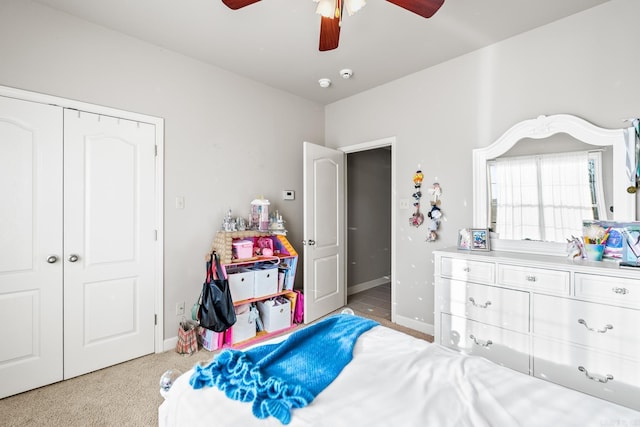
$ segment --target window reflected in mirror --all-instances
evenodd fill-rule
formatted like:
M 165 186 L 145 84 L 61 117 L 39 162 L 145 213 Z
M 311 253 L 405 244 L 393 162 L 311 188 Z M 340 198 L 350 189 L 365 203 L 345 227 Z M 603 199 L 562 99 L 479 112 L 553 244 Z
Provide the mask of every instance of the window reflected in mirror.
M 582 220 L 607 220 L 602 181 L 601 152 L 597 151 L 513 157 L 504 157 L 488 162 L 490 182 L 491 212 L 491 227 L 501 238 L 522 240 L 563 241 L 568 237 L 582 235 Z

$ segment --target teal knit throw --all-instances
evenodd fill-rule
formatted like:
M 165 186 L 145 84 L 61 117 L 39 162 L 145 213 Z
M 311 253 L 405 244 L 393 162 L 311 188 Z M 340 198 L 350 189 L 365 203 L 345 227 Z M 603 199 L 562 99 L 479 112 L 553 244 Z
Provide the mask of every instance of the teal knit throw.
M 292 409 L 301 408 L 307 405 L 338 376 L 341 371 L 352 359 L 354 345 L 360 335 L 378 324 L 378 322 L 352 315 L 338 314 L 293 333 L 284 342 L 263 345 L 244 351 L 230 349 L 222 352 L 207 366 L 197 365 L 189 383 L 193 388 L 216 387 L 225 392 L 226 396 L 232 399 L 244 402 L 251 402 L 253 414 L 260 419 L 273 416 L 285 424 L 290 424 Z

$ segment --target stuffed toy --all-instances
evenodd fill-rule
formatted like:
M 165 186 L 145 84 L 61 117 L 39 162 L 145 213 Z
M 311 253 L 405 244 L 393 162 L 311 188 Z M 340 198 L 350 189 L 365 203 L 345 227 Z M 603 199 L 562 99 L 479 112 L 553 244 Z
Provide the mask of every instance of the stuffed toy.
M 427 236 L 427 241 L 435 241 L 437 238 L 437 234 L 436 232 L 439 226 L 443 216 L 441 211 L 439 207 L 433 204 L 431 211 L 427 215 L 430 219 L 429 229 L 429 233 Z

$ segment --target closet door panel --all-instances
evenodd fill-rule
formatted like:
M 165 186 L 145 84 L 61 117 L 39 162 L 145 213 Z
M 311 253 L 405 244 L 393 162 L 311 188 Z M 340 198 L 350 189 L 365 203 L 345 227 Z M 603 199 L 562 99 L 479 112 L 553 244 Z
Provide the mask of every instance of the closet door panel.
M 155 129 L 153 125 L 73 110 L 65 110 L 65 200 L 64 204 L 65 246 L 64 300 L 65 304 L 65 358 L 64 377 L 68 378 L 154 352 L 155 215 L 154 210 L 155 178 Z
M 62 380 L 62 338 L 63 324 L 62 299 L 62 108 L 4 97 L 0 97 L 0 198 L 2 206 L 0 210 L 0 326 L 0 398 Z

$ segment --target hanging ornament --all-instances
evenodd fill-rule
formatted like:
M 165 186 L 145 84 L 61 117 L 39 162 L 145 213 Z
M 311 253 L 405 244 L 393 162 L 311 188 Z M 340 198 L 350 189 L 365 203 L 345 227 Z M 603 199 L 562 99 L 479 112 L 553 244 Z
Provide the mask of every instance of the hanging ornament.
M 424 221 L 424 216 L 420 210 L 420 200 L 422 196 L 421 187 L 424 176 L 421 170 L 419 168 L 413 176 L 414 188 L 416 191 L 411 195 L 414 199 L 413 205 L 416 209 L 416 210 L 409 219 L 410 226 L 419 227 Z
M 443 214 L 440 208 L 440 199 L 442 192 L 440 185 L 436 182 L 429 191 L 431 198 L 430 202 L 431 206 L 431 210 L 427 215 L 430 220 L 429 225 L 429 233 L 428 233 L 425 241 L 430 242 L 436 241 L 438 236 L 437 231 L 439 227 L 441 222 L 444 218 Z

